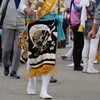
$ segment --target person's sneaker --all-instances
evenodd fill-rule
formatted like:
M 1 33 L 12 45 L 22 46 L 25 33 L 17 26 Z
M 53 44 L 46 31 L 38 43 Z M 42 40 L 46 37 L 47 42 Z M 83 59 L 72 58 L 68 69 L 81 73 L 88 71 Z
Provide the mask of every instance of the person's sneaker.
M 72 66 L 73 68 L 74 64 L 75 63 L 72 63 L 67 65 L 68 67 Z
M 19 77 L 15 71 L 13 71 L 10 73 L 10 77 L 17 79 L 20 79 L 20 75 Z
M 51 76 L 50 83 L 56 83 L 57 81 L 57 79 L 55 79 L 52 77 Z
M 5 66 L 4 64 L 4 75 L 7 76 L 9 75 L 9 66 Z
M 74 71 L 82 71 L 83 69 L 83 67 L 81 66 L 77 68 L 74 67 Z

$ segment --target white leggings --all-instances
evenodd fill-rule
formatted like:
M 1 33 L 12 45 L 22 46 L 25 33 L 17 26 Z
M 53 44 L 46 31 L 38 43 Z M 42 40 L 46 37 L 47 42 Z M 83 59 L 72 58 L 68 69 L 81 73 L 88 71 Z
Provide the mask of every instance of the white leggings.
M 82 58 L 84 63 L 84 67 L 89 67 L 93 68 L 95 58 L 97 51 L 98 44 L 99 40 L 99 38 L 94 38 L 96 39 L 84 39 L 84 46 L 82 54 Z

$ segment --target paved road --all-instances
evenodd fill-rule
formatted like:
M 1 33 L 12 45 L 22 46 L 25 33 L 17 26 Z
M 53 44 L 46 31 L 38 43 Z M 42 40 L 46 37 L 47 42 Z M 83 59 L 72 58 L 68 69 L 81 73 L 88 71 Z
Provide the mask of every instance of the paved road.
M 48 88 L 49 90 L 49 94 L 52 95 L 53 99 L 51 100 L 100 100 L 100 74 L 88 74 L 76 71 L 73 71 L 73 67 L 68 67 L 67 65 L 71 63 L 71 61 L 64 61 L 61 59 L 61 55 L 65 53 L 69 50 L 69 48 L 66 48 L 62 49 L 58 49 L 57 52 L 57 60 L 56 67 L 58 71 L 58 75 L 54 77 L 57 79 L 57 83 L 50 83 Z M 37 85 L 36 90 L 37 88 L 36 95 L 29 95 L 26 93 L 26 89 L 28 81 L 28 78 L 24 75 L 27 73 L 26 66 L 27 65 L 20 65 L 19 71 L 18 73 L 21 77 L 21 79 L 17 80 L 16 79 L 12 79 L 8 76 L 4 76 L 3 73 L 3 66 L 0 67 L 0 100 L 41 100 L 41 98 L 39 98 L 39 94 L 41 86 L 41 78 L 37 78 Z M 99 64 L 95 64 L 95 68 L 99 70 L 100 70 L 100 66 Z

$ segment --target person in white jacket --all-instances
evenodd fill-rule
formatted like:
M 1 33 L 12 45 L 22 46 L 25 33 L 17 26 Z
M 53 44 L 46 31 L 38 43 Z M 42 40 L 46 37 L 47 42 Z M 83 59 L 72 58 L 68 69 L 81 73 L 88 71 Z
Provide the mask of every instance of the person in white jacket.
M 83 69 L 83 73 L 95 74 L 99 74 L 100 72 L 100 71 L 96 70 L 94 67 L 95 55 L 96 57 L 97 50 L 99 39 L 100 38 L 90 39 L 88 37 L 88 33 L 91 29 L 93 22 L 94 17 L 93 19 L 93 17 L 95 12 L 96 6 L 98 5 L 98 1 L 100 0 L 88 0 L 90 1 L 86 0 L 88 3 L 86 4 L 89 4 L 85 6 L 84 4 L 84 7 L 82 8 L 83 10 L 81 11 L 88 12 L 83 14 L 87 14 L 82 16 L 85 17 L 87 16 L 87 20 L 86 18 L 81 19 L 81 21 L 83 25 L 84 27 L 85 25 L 84 30 L 84 47 L 82 53 L 82 57 L 84 68 Z M 84 3 L 85 3 L 84 0 L 82 0 Z M 86 20 L 83 20 L 84 19 Z

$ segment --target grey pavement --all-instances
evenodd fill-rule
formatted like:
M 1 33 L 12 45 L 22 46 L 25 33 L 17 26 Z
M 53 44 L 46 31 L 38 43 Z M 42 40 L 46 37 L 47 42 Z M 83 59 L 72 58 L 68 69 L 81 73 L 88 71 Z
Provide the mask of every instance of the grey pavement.
M 48 89 L 48 93 L 53 97 L 52 100 L 100 100 L 100 74 L 89 74 L 83 73 L 80 71 L 75 71 L 74 72 L 73 67 L 68 67 L 67 65 L 73 62 L 71 61 L 63 61 L 60 56 L 68 52 L 69 48 L 65 48 L 63 49 L 58 49 L 57 52 L 57 58 L 56 67 L 58 72 L 57 76 L 53 77 L 57 79 L 57 83 L 50 83 Z M 3 66 L 0 66 L 0 100 L 42 100 L 39 96 L 40 91 L 41 87 L 41 78 L 37 78 L 36 94 L 34 95 L 28 95 L 26 92 L 27 85 L 28 81 L 28 79 L 25 75 L 27 72 L 25 63 L 24 65 L 21 64 L 19 68 L 18 74 L 21 76 L 21 79 L 13 79 L 9 77 L 11 76 L 4 76 L 3 71 Z M 96 64 L 94 65 L 96 69 L 100 70 L 100 64 Z

